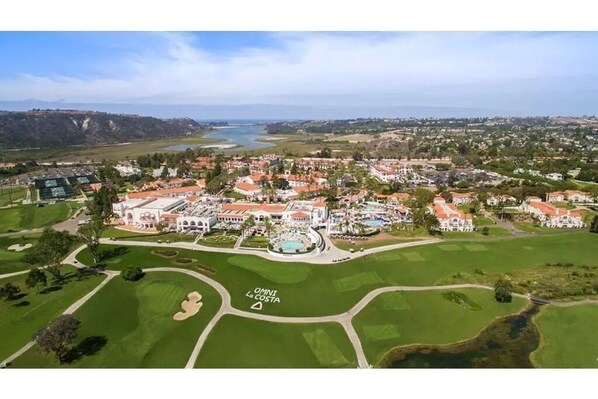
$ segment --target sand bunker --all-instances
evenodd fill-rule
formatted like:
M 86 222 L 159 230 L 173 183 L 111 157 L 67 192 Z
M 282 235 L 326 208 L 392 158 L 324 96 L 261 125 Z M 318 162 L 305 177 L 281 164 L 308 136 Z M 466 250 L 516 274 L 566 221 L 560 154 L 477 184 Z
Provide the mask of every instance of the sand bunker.
M 20 252 L 27 249 L 32 247 L 32 243 L 28 243 L 23 245 L 18 244 L 14 244 L 8 247 L 7 249 L 11 251 Z
M 185 320 L 190 317 L 198 313 L 203 305 L 201 301 L 202 297 L 198 292 L 192 292 L 187 295 L 188 300 L 183 301 L 181 304 L 182 312 L 177 312 L 173 317 L 174 320 L 179 321 Z

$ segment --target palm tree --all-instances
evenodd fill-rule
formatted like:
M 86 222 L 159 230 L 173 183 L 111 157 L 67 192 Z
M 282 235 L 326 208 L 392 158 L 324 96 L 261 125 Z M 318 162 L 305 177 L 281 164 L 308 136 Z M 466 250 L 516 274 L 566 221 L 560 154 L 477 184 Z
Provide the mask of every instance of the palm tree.
M 274 227 L 274 225 L 271 220 L 270 217 L 265 217 L 264 220 L 264 227 L 268 237 L 269 240 L 270 238 L 271 232 L 273 231 Z

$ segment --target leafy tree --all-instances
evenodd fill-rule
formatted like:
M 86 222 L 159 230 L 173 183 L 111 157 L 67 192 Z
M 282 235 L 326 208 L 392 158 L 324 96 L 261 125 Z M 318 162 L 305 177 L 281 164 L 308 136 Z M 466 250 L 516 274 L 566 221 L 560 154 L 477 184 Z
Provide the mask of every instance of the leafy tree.
M 60 363 L 63 363 L 65 359 L 65 355 L 69 352 L 71 343 L 76 339 L 81 322 L 76 316 L 69 314 L 62 315 L 50 322 L 47 326 L 43 328 L 35 335 L 34 339 L 42 351 L 46 353 L 53 352 L 57 357 Z
M 488 226 L 484 226 L 481 230 L 481 233 L 486 236 L 489 235 L 489 231 L 490 231 Z
M 500 278 L 495 284 L 495 298 L 498 302 L 505 303 L 510 303 L 512 300 L 512 291 L 513 289 L 512 284 L 508 279 Z
M 61 273 L 62 261 L 70 251 L 72 246 L 76 240 L 74 236 L 65 231 L 59 232 L 53 229 L 47 228 L 43 232 L 39 239 L 38 245 L 31 250 L 23 259 L 29 263 L 41 266 L 47 266 L 48 271 L 54 275 L 55 279 L 61 280 Z
M 89 201 L 86 205 L 91 216 L 100 219 L 104 222 L 106 222 L 112 217 L 113 213 L 113 203 L 118 202 L 118 195 L 116 191 L 113 187 L 102 187 L 94 194 L 93 200 Z
M 286 179 L 282 178 L 275 178 L 272 183 L 274 187 L 281 190 L 285 190 L 289 188 L 290 187 L 289 183 Z
M 87 223 L 80 226 L 77 232 L 79 237 L 82 239 L 89 249 L 91 256 L 95 265 L 100 261 L 100 256 L 99 249 L 100 243 L 99 241 L 103 232 L 105 229 L 105 225 L 101 219 L 97 217 L 92 217 Z
M 434 197 L 434 193 L 426 189 L 422 188 L 418 188 L 414 190 L 412 197 L 410 201 L 411 202 L 410 206 L 416 208 L 421 208 L 425 207 L 433 201 Z
M 36 287 L 39 294 L 39 286 L 47 286 L 47 277 L 43 269 L 39 268 L 32 268 L 28 274 L 25 282 L 26 282 L 27 287 L 31 288 Z
M 130 266 L 126 268 L 121 272 L 121 276 L 124 280 L 129 281 L 136 281 L 140 279 L 144 276 L 144 273 L 140 267 L 136 266 Z
M 21 291 L 21 289 L 17 286 L 16 286 L 11 283 L 7 283 L 0 287 L 0 297 L 2 297 L 6 300 L 13 300 Z
M 167 167 L 165 165 L 162 169 L 160 176 L 161 179 L 165 179 L 169 177 L 169 172 Z
M 295 163 L 293 163 L 290 170 L 290 174 L 293 175 L 297 175 L 298 171 L 298 169 Z
M 595 215 L 592 222 L 590 226 L 590 232 L 594 233 L 598 233 L 598 215 Z
M 358 161 L 363 161 L 364 157 L 363 153 L 358 151 L 355 151 L 352 156 L 353 160 Z

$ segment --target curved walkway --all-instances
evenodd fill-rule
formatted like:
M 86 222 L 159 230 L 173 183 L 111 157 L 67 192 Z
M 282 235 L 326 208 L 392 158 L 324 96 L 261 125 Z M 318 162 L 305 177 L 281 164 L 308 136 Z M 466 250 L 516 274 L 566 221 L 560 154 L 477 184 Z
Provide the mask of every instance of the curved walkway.
M 424 286 L 389 286 L 375 289 L 366 294 L 363 298 L 346 312 L 327 316 L 297 317 L 277 316 L 250 312 L 234 308 L 231 303 L 231 296 L 227 289 L 220 283 L 205 275 L 195 271 L 181 268 L 169 267 L 145 268 L 143 272 L 174 272 L 186 274 L 204 282 L 216 290 L 221 297 L 222 303 L 220 308 L 201 333 L 184 368 L 193 368 L 204 344 L 210 333 L 222 316 L 229 314 L 235 316 L 276 323 L 318 323 L 335 322 L 341 324 L 354 348 L 360 369 L 371 367 L 368 363 L 359 337 L 352 324 L 353 317 L 363 310 L 368 304 L 378 296 L 384 293 L 399 291 L 420 291 L 462 289 L 479 289 L 492 290 L 494 288 L 478 284 L 463 284 Z M 121 273 L 116 271 L 105 271 L 107 278 L 95 288 L 65 310 L 63 314 L 69 314 L 75 312 L 113 278 Z M 77 267 L 88 267 L 76 260 L 76 256 L 87 246 L 82 245 L 69 254 L 62 263 L 75 265 Z M 161 245 L 153 242 L 121 241 L 115 241 L 105 240 L 109 244 L 153 247 Z M 572 306 L 586 304 L 598 304 L 598 300 L 584 300 L 571 302 L 551 303 L 556 306 Z M 4 360 L 3 364 L 9 363 L 33 346 L 35 342 L 30 342 L 8 358 Z M 170 247 L 200 250 L 207 248 L 200 245 L 188 243 L 167 244 Z M 361 256 L 371 253 L 386 251 L 389 247 L 378 247 L 355 255 Z M 435 239 L 430 242 L 412 242 L 396 245 L 401 248 L 440 241 Z M 208 248 L 213 252 L 238 253 L 238 251 L 230 248 Z M 278 258 L 259 251 L 256 255 L 273 260 L 280 261 Z M 23 271 L 0 276 L 0 278 L 27 273 L 29 271 Z M 530 300 L 527 295 L 513 293 L 513 296 Z
M 292 255 L 286 256 L 273 255 L 267 252 L 259 250 L 245 249 L 241 252 L 239 249 L 231 248 L 210 247 L 188 242 L 177 242 L 166 244 L 162 244 L 155 242 L 149 242 L 121 240 L 100 239 L 101 244 L 133 246 L 179 248 L 199 251 L 235 254 L 246 254 L 258 256 L 266 259 L 278 262 L 306 262 L 314 264 L 333 264 L 333 260 L 344 258 L 355 259 L 364 256 L 396 249 L 406 248 L 437 243 L 443 240 L 435 238 L 404 243 L 400 243 L 387 246 L 366 249 L 362 252 L 351 253 L 337 248 L 330 241 L 325 238 L 326 244 L 332 249 L 317 253 L 312 253 L 299 256 Z M 336 261 L 334 264 L 340 263 Z

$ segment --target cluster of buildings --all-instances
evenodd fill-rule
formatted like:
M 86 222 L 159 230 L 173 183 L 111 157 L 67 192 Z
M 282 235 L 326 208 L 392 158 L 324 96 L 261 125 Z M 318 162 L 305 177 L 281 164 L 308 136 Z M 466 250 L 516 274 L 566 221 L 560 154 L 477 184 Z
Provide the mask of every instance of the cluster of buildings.
M 523 212 L 533 215 L 540 223 L 543 227 L 562 228 L 581 228 L 585 226 L 580 212 L 563 208 L 557 207 L 547 202 L 543 202 L 541 198 L 535 196 L 527 197 L 527 200 L 522 203 L 520 207 Z

